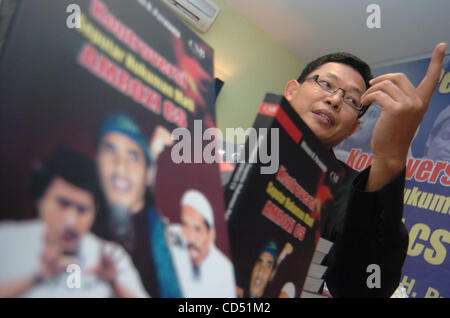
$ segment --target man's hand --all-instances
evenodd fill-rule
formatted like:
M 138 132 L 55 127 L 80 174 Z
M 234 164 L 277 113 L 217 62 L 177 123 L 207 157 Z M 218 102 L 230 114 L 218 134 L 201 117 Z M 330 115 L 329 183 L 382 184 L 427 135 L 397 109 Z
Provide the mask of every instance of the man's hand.
M 368 181 L 366 185 L 366 191 L 376 191 L 392 180 L 405 166 L 410 145 L 423 118 L 428 109 L 431 97 L 439 81 L 443 61 L 447 45 L 442 42 L 435 47 L 426 75 L 416 89 L 403 73 L 391 74 L 386 74 L 373 79 L 370 83 L 371 87 L 362 95 L 362 104 L 367 105 L 375 101 L 382 109 L 380 117 L 374 129 L 371 144 L 374 158 Z
M 283 249 L 279 255 L 277 262 L 277 266 L 289 255 L 293 252 L 293 247 L 288 241 L 283 248 Z
M 100 257 L 99 261 L 95 267 L 89 271 L 91 273 L 97 276 L 104 281 L 112 285 L 114 284 L 118 273 L 117 270 L 117 263 L 120 258 L 119 252 L 117 248 L 113 248 L 107 249 L 106 244 L 107 243 L 103 243 L 101 247 Z
M 91 274 L 95 275 L 99 278 L 105 282 L 109 284 L 112 290 L 112 296 L 123 298 L 133 298 L 137 296 L 122 283 L 118 281 L 118 277 L 120 273 L 119 265 L 122 261 L 126 262 L 125 258 L 127 257 L 124 251 L 117 244 L 113 243 L 109 243 L 103 242 L 100 249 L 100 253 L 99 262 L 92 268 L 87 270 L 87 274 Z
M 47 230 L 44 236 L 44 244 L 39 265 L 35 272 L 29 274 L 12 281 L 0 284 L 0 298 L 8 298 L 19 297 L 21 296 L 39 283 L 46 281 L 65 270 L 69 264 L 74 263 L 73 258 L 68 258 L 63 256 L 61 242 L 56 235 L 53 235 Z
M 161 126 L 157 126 L 153 135 L 150 142 L 150 147 L 154 161 L 155 159 L 155 162 L 161 153 L 165 148 L 165 147 L 172 146 L 174 142 L 172 139 L 172 136 L 170 132 L 165 127 Z
M 54 237 L 47 232 L 45 236 L 45 244 L 41 260 L 41 264 L 39 272 L 39 278 L 45 281 L 58 274 L 62 272 L 66 269 L 68 265 L 74 262 L 74 260 L 63 256 L 63 252 L 60 240 L 58 238 Z

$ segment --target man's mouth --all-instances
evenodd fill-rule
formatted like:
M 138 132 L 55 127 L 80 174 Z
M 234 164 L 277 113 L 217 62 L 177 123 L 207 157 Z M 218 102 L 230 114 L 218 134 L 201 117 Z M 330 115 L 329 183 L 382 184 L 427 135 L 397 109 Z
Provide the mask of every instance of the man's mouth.
M 120 192 L 125 192 L 131 189 L 131 181 L 130 183 L 127 179 L 120 177 L 115 176 L 111 178 L 111 185 L 113 189 L 114 190 Z
M 261 286 L 262 284 L 262 280 L 260 278 L 256 278 L 253 283 L 254 286 L 257 287 Z
M 193 252 L 198 253 L 200 249 L 196 246 L 197 245 L 191 244 L 190 243 L 187 245 L 187 249 Z
M 71 243 L 78 240 L 78 234 L 71 230 L 67 230 L 63 232 L 62 237 L 63 241 L 67 243 Z
M 313 112 L 321 121 L 322 122 L 331 126 L 334 126 L 336 121 L 334 116 L 330 111 L 326 110 L 315 110 L 317 111 L 313 111 Z
M 188 252 L 190 255 L 192 260 L 193 260 L 198 258 L 200 253 L 200 249 L 196 246 L 192 244 L 188 244 L 187 247 Z

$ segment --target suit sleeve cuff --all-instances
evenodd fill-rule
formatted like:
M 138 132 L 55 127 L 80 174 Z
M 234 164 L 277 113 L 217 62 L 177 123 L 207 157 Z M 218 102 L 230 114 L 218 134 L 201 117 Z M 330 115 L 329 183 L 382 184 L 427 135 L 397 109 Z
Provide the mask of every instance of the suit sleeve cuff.
M 367 234 L 371 232 L 388 231 L 398 228 L 403 216 L 403 201 L 406 169 L 404 168 L 393 180 L 377 191 L 371 192 L 364 191 L 371 167 L 368 167 L 357 176 L 353 182 L 350 197 L 346 225 L 357 231 L 363 231 Z

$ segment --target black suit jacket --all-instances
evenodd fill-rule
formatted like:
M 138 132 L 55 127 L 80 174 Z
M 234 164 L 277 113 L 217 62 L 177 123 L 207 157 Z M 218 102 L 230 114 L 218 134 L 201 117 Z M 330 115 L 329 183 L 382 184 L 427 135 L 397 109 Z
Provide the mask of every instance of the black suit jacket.
M 325 214 L 322 223 L 322 237 L 335 243 L 323 263 L 328 269 L 325 275 L 325 281 L 329 290 L 333 297 L 390 297 L 399 285 L 402 267 L 406 256 L 408 245 L 408 233 L 402 221 L 403 213 L 403 203 L 405 176 L 405 168 L 395 179 L 378 191 L 372 192 L 365 192 L 364 190 L 369 173 L 370 167 L 359 174 L 348 166 L 342 163 L 347 171 L 343 186 L 338 193 L 330 208 L 331 213 Z M 380 288 L 368 288 L 367 280 L 372 281 L 372 271 L 367 269 L 370 264 L 377 264 L 380 269 Z

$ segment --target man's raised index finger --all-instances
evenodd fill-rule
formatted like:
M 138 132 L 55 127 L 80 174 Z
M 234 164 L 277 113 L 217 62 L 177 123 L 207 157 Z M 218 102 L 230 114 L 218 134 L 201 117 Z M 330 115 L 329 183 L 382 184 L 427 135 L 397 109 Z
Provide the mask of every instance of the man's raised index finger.
M 439 43 L 435 48 L 432 55 L 430 63 L 428 67 L 427 72 L 425 76 L 422 81 L 417 88 L 418 93 L 423 101 L 428 102 L 431 98 L 435 88 L 439 82 L 441 71 L 442 66 L 447 46 L 446 43 Z

